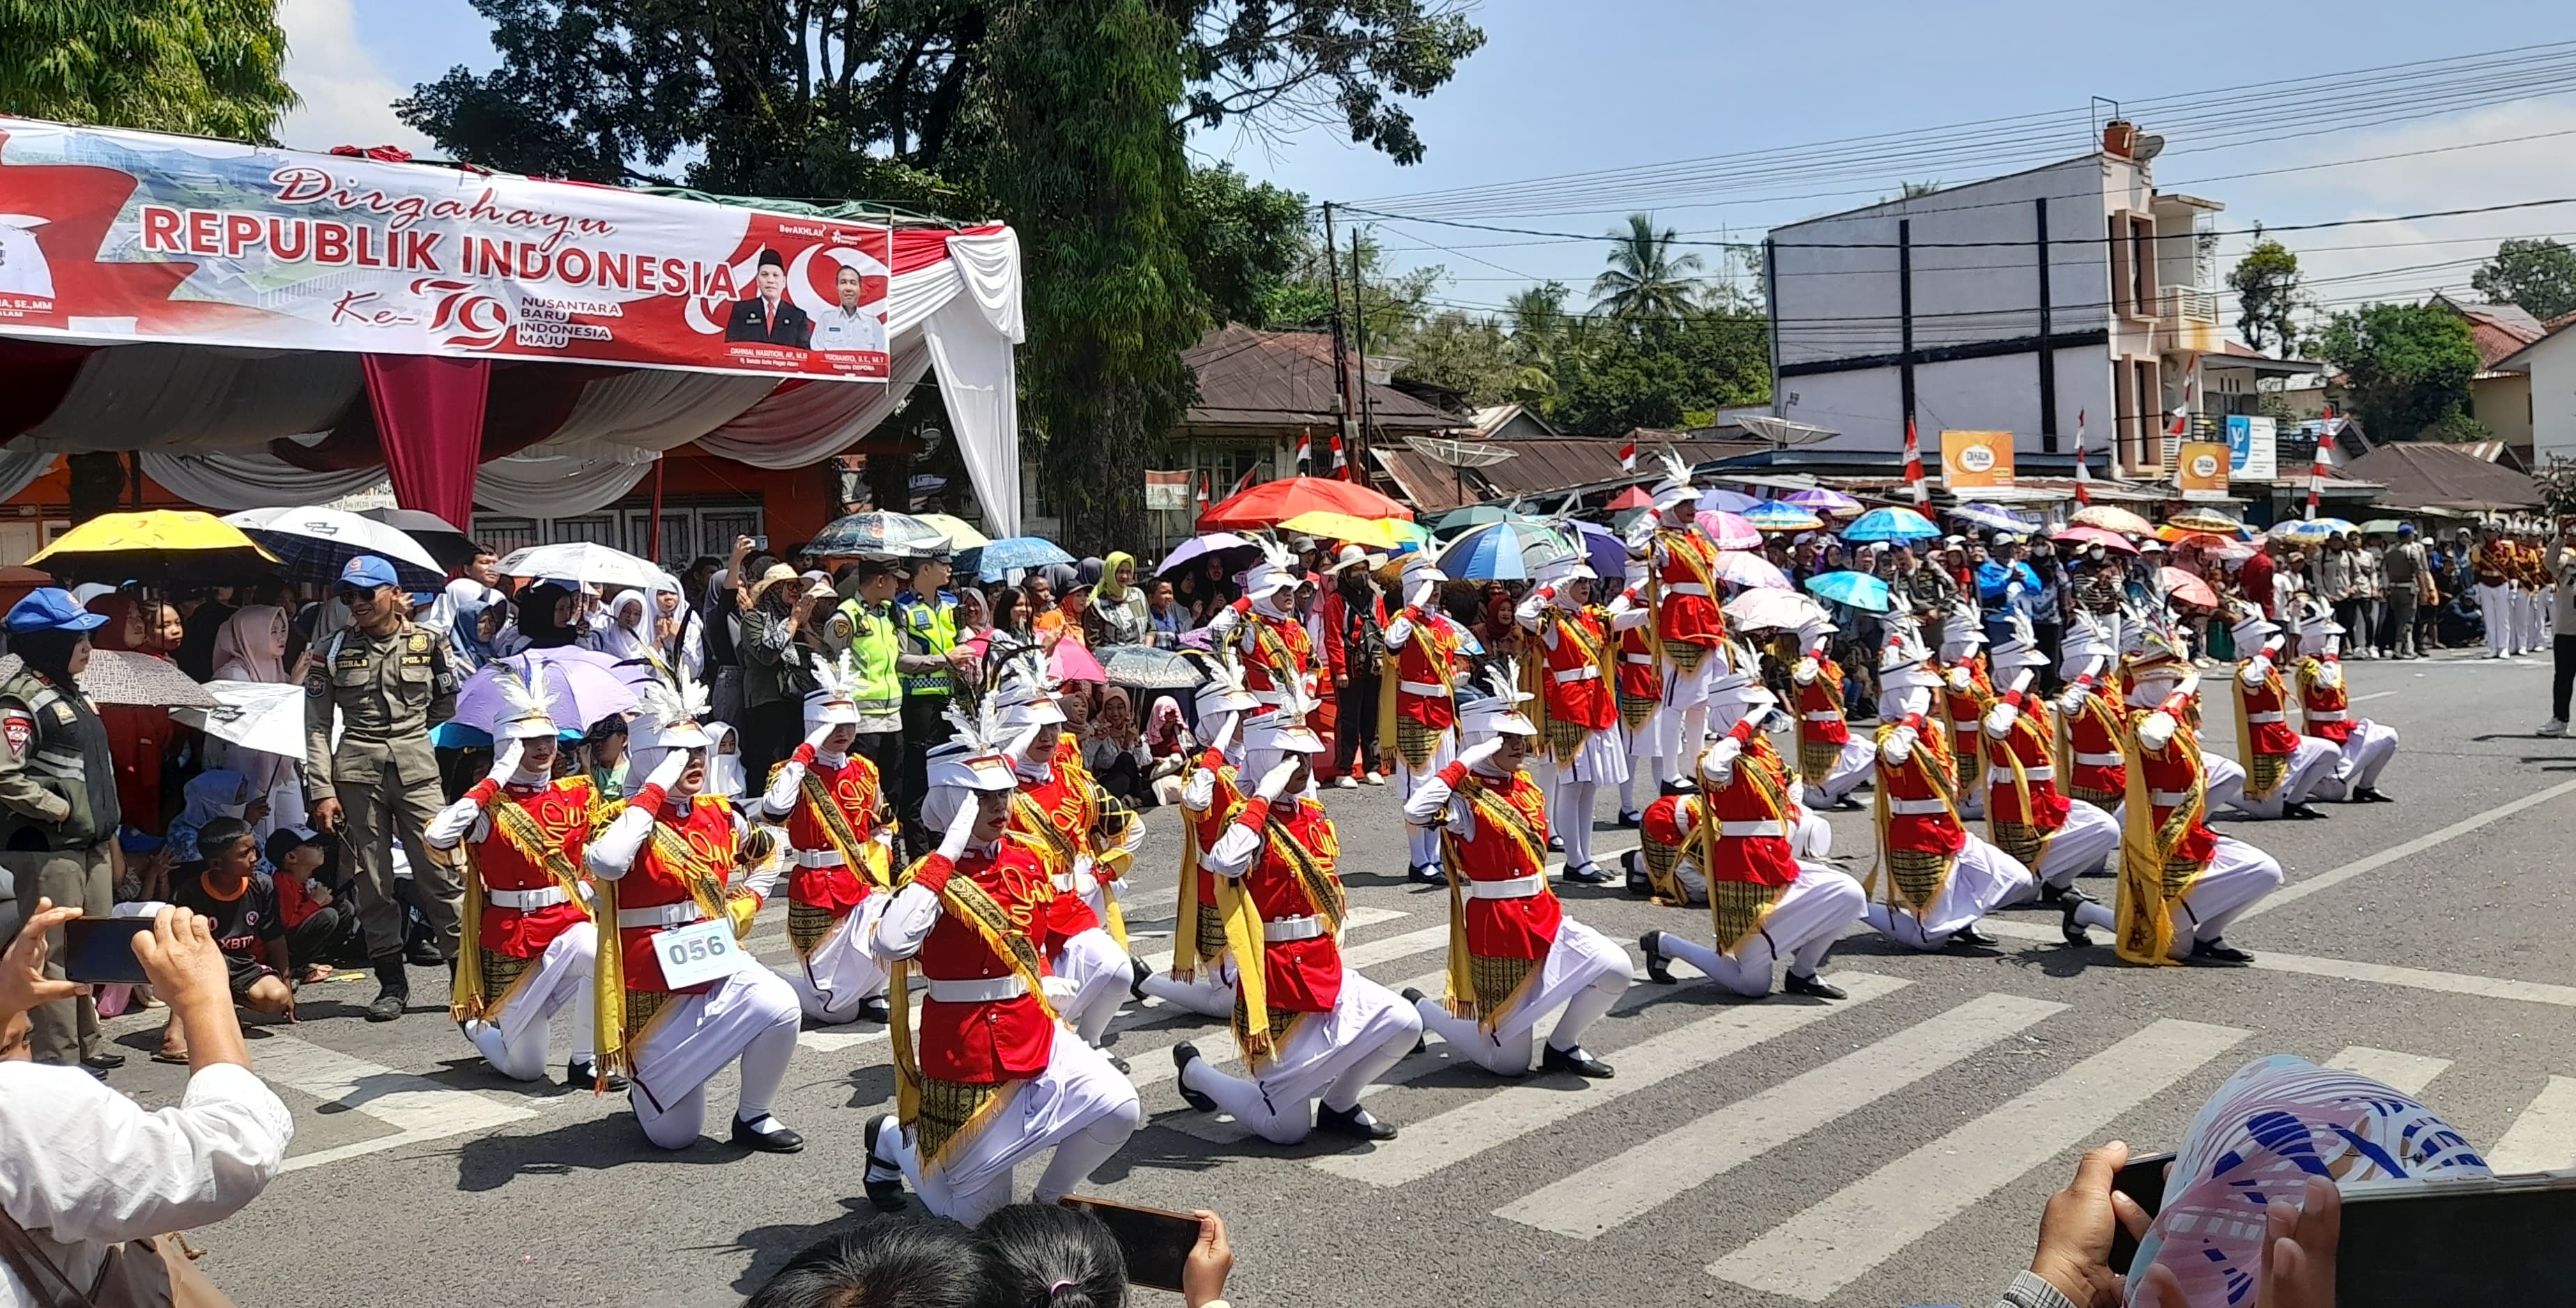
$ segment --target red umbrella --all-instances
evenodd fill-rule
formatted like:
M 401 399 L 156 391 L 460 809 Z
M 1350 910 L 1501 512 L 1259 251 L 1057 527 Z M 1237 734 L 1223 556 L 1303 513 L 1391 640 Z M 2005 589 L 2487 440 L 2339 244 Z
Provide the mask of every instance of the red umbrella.
M 2064 528 L 2057 532 L 2055 539 L 2062 542 L 2070 541 L 2082 544 L 2097 544 L 2107 549 L 2136 555 L 2139 551 L 2135 544 L 2119 533 L 2098 527 L 2078 525 Z
M 1324 478 L 1298 477 L 1262 483 L 1213 505 L 1198 519 L 1198 531 L 1247 530 L 1272 526 L 1310 511 L 1337 512 L 1364 519 L 1397 518 L 1411 522 L 1414 512 L 1390 498 L 1353 483 Z
M 2180 568 L 2164 567 L 2158 571 L 2159 586 L 2176 602 L 2200 608 L 2214 609 L 2218 606 L 2215 594 L 2204 580 Z
M 1641 487 L 1632 486 L 1607 503 L 1606 510 L 1614 512 L 1651 506 L 1652 500 Z

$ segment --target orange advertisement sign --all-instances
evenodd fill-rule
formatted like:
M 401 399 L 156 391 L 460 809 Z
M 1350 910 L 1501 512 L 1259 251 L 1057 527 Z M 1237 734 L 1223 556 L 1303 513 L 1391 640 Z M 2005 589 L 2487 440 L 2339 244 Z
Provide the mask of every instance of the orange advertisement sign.
M 2175 474 L 2181 498 L 2187 501 L 2223 501 L 2229 499 L 2230 446 L 2225 442 L 2206 442 L 2193 441 L 2180 443 Z
M 1951 490 L 2009 487 L 2013 484 L 2014 443 L 2012 433 L 2005 431 L 1974 431 L 1944 430 L 1941 434 L 1941 456 L 1945 486 Z

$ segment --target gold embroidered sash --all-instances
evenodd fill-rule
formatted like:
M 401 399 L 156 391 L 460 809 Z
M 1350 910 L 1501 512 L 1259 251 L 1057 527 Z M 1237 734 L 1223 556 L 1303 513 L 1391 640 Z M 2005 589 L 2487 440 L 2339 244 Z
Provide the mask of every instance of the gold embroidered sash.
M 2123 743 L 2129 772 L 2115 920 L 2116 952 L 2124 961 L 2147 966 L 2174 966 L 2170 953 L 2174 935 L 2173 908 L 2207 870 L 2207 864 L 2177 858 L 2174 852 L 2205 816 L 2207 776 L 2196 741 L 2179 731 L 2166 748 L 2186 750 L 2194 775 L 2185 800 L 2160 824 L 2153 820 L 2143 747 L 2133 736 Z
M 943 1112 L 927 1131 L 923 1127 L 925 1082 L 911 1034 L 908 987 L 913 960 L 897 960 L 889 969 L 889 1036 L 898 1082 L 898 1118 L 904 1126 L 914 1129 L 924 1171 L 935 1165 L 949 1145 L 972 1134 L 963 1128 L 994 1101 L 982 1099 L 962 1115 Z M 942 910 L 966 923 L 1017 979 L 1050 1023 L 1058 1018 L 1043 989 L 1043 962 L 1035 945 L 1004 908 L 961 869 L 952 874 L 938 892 Z M 922 865 L 918 861 L 904 872 L 898 884 L 909 887 Z M 933 1082 L 929 1084 L 945 1090 L 955 1083 Z
M 827 839 L 853 874 L 863 877 L 878 890 L 888 889 L 890 879 L 885 858 L 880 853 L 872 857 L 868 851 L 883 847 L 858 835 L 836 797 L 808 765 L 799 783 L 802 797 L 813 809 Z

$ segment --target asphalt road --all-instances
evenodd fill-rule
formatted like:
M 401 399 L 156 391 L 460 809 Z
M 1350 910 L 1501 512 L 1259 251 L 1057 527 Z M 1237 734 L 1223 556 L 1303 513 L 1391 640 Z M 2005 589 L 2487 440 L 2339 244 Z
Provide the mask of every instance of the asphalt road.
M 2027 1257 L 2039 1209 L 2084 1146 L 2116 1136 L 2144 1150 L 2175 1144 L 2203 1096 L 2250 1057 L 2282 1051 L 2364 1068 L 2419 1093 L 2473 1141 L 2525 1168 L 2576 1164 L 2576 968 L 2564 851 L 2576 808 L 2576 741 L 2536 740 L 2549 674 L 2541 661 L 2352 663 L 2355 708 L 2405 736 L 2384 784 L 2398 804 L 2329 807 L 2324 821 L 2219 824 L 2283 860 L 2290 885 L 2230 933 L 2259 959 L 2251 970 L 2139 969 L 2057 944 L 2054 915 L 2029 908 L 1996 915 L 1999 951 L 1915 955 L 1856 932 L 1827 966 L 1852 1000 L 1742 1002 L 1699 984 L 1636 987 L 1586 1043 L 1621 1070 L 1616 1081 L 1499 1081 L 1429 1045 L 1369 1102 L 1406 1134 L 1390 1146 L 1273 1148 L 1188 1111 L 1171 1085 L 1170 1043 L 1228 1044 L 1213 1024 L 1130 1007 L 1115 1041 L 1141 1083 L 1150 1122 L 1096 1180 L 1106 1196 L 1225 1214 L 1239 1255 L 1232 1299 L 1247 1306 L 1459 1303 L 1986 1304 Z M 308 988 L 302 1024 L 253 1030 L 253 1056 L 297 1113 L 290 1170 L 241 1216 L 199 1234 L 212 1276 L 239 1302 L 273 1308 L 344 1308 L 348 1303 L 712 1306 L 734 1302 L 801 1246 L 870 1216 L 859 1194 L 863 1124 L 893 1098 L 883 1036 L 866 1026 L 808 1033 L 777 1109 L 811 1144 L 796 1157 L 749 1156 L 712 1138 L 674 1154 L 645 1145 L 619 1099 L 502 1081 L 429 1006 L 441 987 L 418 971 L 415 1014 L 390 1026 L 363 1023 L 364 981 Z M 1389 985 L 1437 973 L 1445 897 L 1402 884 L 1403 845 L 1389 790 L 1329 791 L 1357 921 L 1346 946 Z M 1648 928 L 1706 933 L 1706 916 L 1567 885 L 1571 914 L 1632 947 Z M 1175 822 L 1155 814 L 1130 918 L 1139 931 L 1168 932 Z M 148 1064 L 157 1016 L 113 1024 L 132 1059 L 111 1083 L 156 1106 L 180 1093 L 181 1069 Z M 1867 813 L 1836 814 L 1837 852 L 1869 862 Z M 772 957 L 785 949 L 774 921 L 753 942 Z M 730 1108 L 730 1074 L 711 1093 L 711 1119 Z M 1599 847 L 1626 848 L 1633 834 L 1604 829 Z

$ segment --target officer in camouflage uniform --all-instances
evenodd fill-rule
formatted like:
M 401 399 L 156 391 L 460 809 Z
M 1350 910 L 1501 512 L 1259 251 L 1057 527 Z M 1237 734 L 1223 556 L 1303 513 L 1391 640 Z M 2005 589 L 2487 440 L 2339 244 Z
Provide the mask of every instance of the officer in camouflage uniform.
M 112 907 L 111 844 L 121 818 L 106 730 L 74 679 L 90 659 L 89 631 L 106 622 L 58 587 L 34 590 L 9 610 L 4 622 L 23 667 L 0 686 L 0 862 L 14 879 L 23 919 L 35 915 L 40 898 L 103 919 Z M 124 1061 L 102 1048 L 94 1000 L 86 995 L 30 1009 L 32 1060 L 68 1065 L 77 1059 L 102 1072 Z M 55 931 L 46 973 L 61 979 L 65 952 L 60 930 Z
M 442 956 L 452 967 L 458 947 L 462 887 L 455 868 L 430 858 L 422 832 L 445 802 L 428 730 L 453 714 L 457 687 L 437 634 L 410 623 L 411 605 L 390 562 L 362 554 L 346 564 L 335 591 L 351 612 L 351 623 L 321 648 L 306 681 L 307 785 L 314 826 L 339 832 L 358 860 L 357 899 L 362 928 L 381 989 L 367 1011 L 371 1022 L 401 1017 L 410 995 L 403 957 L 403 912 L 390 863 L 395 835 L 404 841 L 419 901 Z M 335 753 L 331 738 L 335 709 L 344 733 Z

